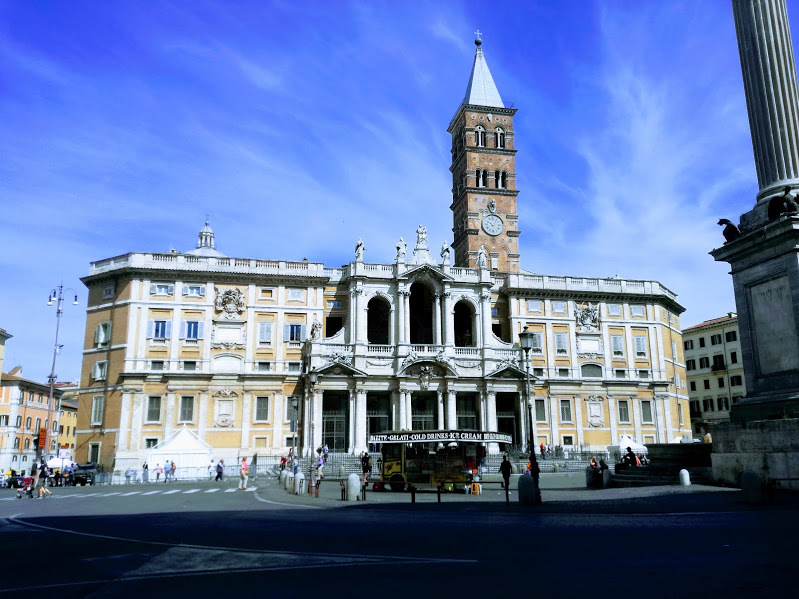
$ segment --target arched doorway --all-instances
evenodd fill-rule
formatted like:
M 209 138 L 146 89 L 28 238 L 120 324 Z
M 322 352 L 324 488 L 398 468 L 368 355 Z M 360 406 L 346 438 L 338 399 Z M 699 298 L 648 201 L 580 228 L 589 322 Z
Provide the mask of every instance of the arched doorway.
M 385 345 L 389 344 L 390 308 L 388 303 L 384 298 L 376 297 L 370 300 L 367 306 L 367 339 L 369 343 L 376 344 Z
M 430 289 L 426 285 L 417 282 L 411 285 L 409 303 L 409 308 L 410 342 L 413 344 L 431 344 L 434 342 L 433 337 L 433 295 Z
M 454 325 L 455 347 L 472 347 L 476 346 L 476 341 L 474 333 L 474 314 L 471 305 L 467 302 L 462 300 L 455 305 L 454 312 Z

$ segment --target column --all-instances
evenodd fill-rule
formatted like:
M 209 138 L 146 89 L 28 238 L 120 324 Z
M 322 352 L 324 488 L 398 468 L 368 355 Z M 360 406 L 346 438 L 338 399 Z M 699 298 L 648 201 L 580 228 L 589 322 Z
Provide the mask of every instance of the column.
M 120 408 L 118 446 L 118 451 L 125 451 L 130 447 L 129 440 L 129 436 L 130 428 L 129 424 L 132 405 L 132 393 L 128 392 L 124 392 L 122 395 L 122 400 Z
M 396 322 L 397 336 L 396 334 L 397 343 L 403 343 L 407 340 L 404 333 L 405 313 L 406 313 L 405 306 L 405 291 L 401 290 L 397 293 L 398 313 L 398 318 Z
M 483 320 L 483 344 L 488 345 L 492 337 L 492 329 L 491 325 L 492 321 L 490 301 L 491 295 L 487 292 L 481 293 L 481 308 Z
M 390 399 L 391 421 L 391 430 L 401 430 L 399 408 L 401 403 L 400 398 L 400 391 L 396 390 L 391 391 Z
M 559 432 L 559 420 L 560 414 L 558 402 L 558 398 L 554 397 L 550 397 L 550 429 L 551 434 L 550 441 L 551 444 L 556 444 L 560 441 Z
M 406 391 L 405 399 L 406 403 L 406 430 L 413 430 L 412 413 L 412 391 Z
M 182 342 L 180 337 L 181 311 L 178 305 L 173 304 L 172 321 L 172 337 L 168 340 L 169 346 L 169 359 L 166 368 L 171 371 L 174 370 L 179 370 L 178 359 L 180 346 Z M 182 281 L 177 281 L 175 285 L 175 297 L 179 297 L 180 291 L 182 288 Z
M 131 443 L 130 447 L 132 451 L 137 451 L 143 448 L 143 444 L 141 440 L 142 433 L 143 413 L 146 396 L 142 393 L 138 392 L 133 395 L 131 426 Z
M 250 447 L 250 438 L 249 440 L 250 432 L 251 414 L 252 394 L 248 392 L 243 393 L 241 429 L 241 448 L 246 449 Z
M 441 345 L 442 332 L 441 305 L 441 295 L 435 293 L 434 298 L 434 344 Z
M 356 435 L 356 429 L 357 425 L 356 421 L 357 417 L 356 392 L 354 389 L 350 389 L 348 395 L 348 443 L 348 447 L 347 449 L 348 453 L 352 453 L 357 445 L 355 441 Z
M 457 422 L 457 410 L 456 391 L 449 389 L 451 390 L 447 390 L 447 404 L 446 408 L 447 416 L 447 428 L 454 430 L 458 429 Z
M 519 429 L 519 440 L 521 448 L 530 447 L 530 437 L 528 432 L 529 418 L 527 407 L 527 403 L 524 392 L 518 394 L 517 409 L 519 416 L 518 431 Z
M 454 316 L 451 304 L 451 294 L 449 291 L 445 291 L 441 297 L 442 310 L 444 317 L 444 343 L 448 346 L 454 346 Z
M 406 424 L 407 420 L 406 411 L 407 408 L 405 399 L 407 391 L 403 389 L 399 389 L 399 398 L 398 402 L 399 406 L 399 430 L 407 430 Z
M 313 392 L 312 406 L 313 418 L 313 442 L 311 448 L 311 453 L 315 452 L 316 448 L 322 445 L 322 419 L 323 393 L 321 390 L 315 389 Z
M 496 411 L 496 392 L 492 389 L 486 389 L 486 400 L 487 418 L 486 429 L 492 431 L 498 431 L 498 425 Z M 488 446 L 487 451 L 492 454 L 499 452 L 499 446 L 495 443 L 490 443 Z
M 575 396 L 573 408 L 576 427 L 577 445 L 580 446 L 583 444 L 583 403 L 579 396 Z
M 283 436 L 283 424 L 285 420 L 285 415 L 287 415 L 287 407 L 288 397 L 281 393 L 275 392 L 273 398 L 271 415 L 272 423 L 272 438 L 271 449 L 277 449 L 282 448 L 286 445 Z
M 799 150 L 797 146 L 799 135 L 797 116 L 799 109 L 799 91 L 785 0 L 732 0 L 733 11 L 759 188 L 759 198 L 770 187 L 799 182 Z
M 441 430 L 446 429 L 443 392 L 439 389 L 437 392 L 437 428 Z
M 176 395 L 173 393 L 166 393 L 166 399 L 164 429 L 164 439 L 168 438 L 173 433 L 175 418 L 175 409 Z
M 478 430 L 482 431 L 487 430 L 486 425 L 486 404 L 487 404 L 485 391 L 478 391 Z
M 198 430 L 198 438 L 203 441 L 205 441 L 206 436 L 209 395 L 207 391 L 202 391 L 199 395 Z
M 366 433 L 366 391 L 362 389 L 358 389 L 356 397 L 356 412 L 357 416 L 355 428 L 355 451 L 359 452 L 367 450 Z
M 356 310 L 357 295 L 355 289 L 350 289 L 349 296 L 350 300 L 349 309 L 349 316 L 347 325 L 348 333 L 347 341 L 351 344 L 355 343 L 357 340 L 357 308 Z
M 641 416 L 640 400 L 637 396 L 629 398 L 633 415 L 633 422 L 635 439 L 638 443 L 642 443 Z
M 666 443 L 670 442 L 674 434 L 672 425 L 671 424 L 671 397 L 665 396 L 663 402 L 664 410 L 663 408 L 665 424 L 665 434 L 666 438 L 660 442 Z M 689 414 L 683 414 L 684 418 L 688 418 L 688 425 L 690 429 L 690 423 Z M 680 399 L 675 398 L 677 402 Z
M 356 337 L 358 343 L 366 343 L 366 320 L 365 316 L 364 299 L 363 297 L 364 291 L 361 287 L 355 290 L 356 318 L 355 324 L 357 332 Z
M 304 449 L 307 449 L 312 443 L 312 437 L 310 432 L 312 419 L 311 409 L 312 405 L 312 393 L 307 390 L 304 394 L 301 406 L 302 414 L 301 420 L 302 426 L 301 444 Z M 294 452 L 300 455 L 297 447 Z
M 617 421 L 618 416 L 615 398 L 609 394 L 607 398 L 608 404 L 608 416 L 610 428 L 611 439 L 609 444 L 614 445 L 618 442 Z
M 396 321 L 397 313 L 393 305 L 390 310 L 389 319 L 390 326 L 389 327 L 389 345 L 393 346 L 396 342 L 396 334 L 395 332 L 397 320 Z

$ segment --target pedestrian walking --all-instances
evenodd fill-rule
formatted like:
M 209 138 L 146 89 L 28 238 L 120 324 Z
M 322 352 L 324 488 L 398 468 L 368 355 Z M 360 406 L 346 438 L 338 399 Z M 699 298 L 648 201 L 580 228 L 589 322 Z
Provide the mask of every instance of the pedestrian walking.
M 503 460 L 500 466 L 500 472 L 504 480 L 504 484 L 503 488 L 509 488 L 509 483 L 510 477 L 512 470 L 512 466 L 510 462 L 507 458 L 507 455 L 503 455 Z M 532 452 L 532 456 L 534 457 L 536 453 Z
M 142 482 L 144 483 L 148 483 L 149 481 L 149 470 L 148 463 L 145 461 L 142 466 Z
M 216 466 L 216 476 L 215 481 L 221 481 L 223 480 L 224 468 L 224 460 L 220 459 Z
M 323 456 L 325 463 L 327 462 L 329 450 L 328 446 L 325 442 L 323 449 Z
M 177 481 L 176 476 L 176 466 L 174 461 L 172 461 L 171 464 L 170 476 L 173 482 Z
M 295 454 L 293 461 L 293 472 L 295 476 L 298 472 L 299 466 L 299 461 L 296 455 Z
M 156 471 L 156 482 L 159 482 L 160 477 L 164 472 L 164 470 L 160 463 L 157 463 L 155 471 Z
M 287 463 L 287 459 L 285 455 L 282 455 L 280 461 L 280 469 L 281 471 L 285 470 L 286 465 Z
M 209 477 L 209 481 L 213 479 L 216 472 L 215 462 L 212 458 L 207 468 L 208 475 Z
M 249 467 L 247 463 L 246 457 L 243 457 L 240 466 L 240 480 L 238 488 L 240 490 L 247 490 L 247 485 L 249 473 Z

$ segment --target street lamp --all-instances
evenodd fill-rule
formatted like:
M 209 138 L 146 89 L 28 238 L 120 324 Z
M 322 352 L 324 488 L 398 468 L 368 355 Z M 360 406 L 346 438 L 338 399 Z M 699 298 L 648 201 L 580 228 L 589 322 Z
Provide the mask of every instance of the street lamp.
M 296 451 L 296 443 L 298 420 L 298 410 L 299 402 L 297 398 L 293 397 L 291 400 L 292 415 L 291 422 L 291 427 L 293 435 L 293 441 L 292 448 L 295 453 Z
M 45 432 L 44 445 L 39 444 L 40 458 L 40 462 L 46 462 L 46 457 L 49 446 L 50 428 L 54 426 L 52 417 L 52 413 L 54 389 L 54 384 L 56 380 L 56 374 L 55 370 L 57 357 L 60 347 L 58 342 L 60 322 L 63 311 L 64 292 L 71 291 L 74 295 L 73 305 L 78 306 L 78 296 L 74 289 L 70 288 L 64 289 L 63 284 L 59 284 L 58 287 L 53 289 L 48 297 L 47 305 L 52 306 L 54 301 L 57 301 L 56 326 L 55 340 L 51 370 L 48 380 L 49 384 L 49 391 L 47 409 L 47 424 L 45 427 Z
M 314 388 L 318 381 L 318 372 L 314 369 L 309 371 L 308 375 L 309 385 L 309 429 L 309 456 L 313 457 L 313 445 L 315 437 L 314 408 L 315 401 L 313 396 Z
M 533 402 L 531 397 L 530 386 L 529 353 L 533 346 L 534 334 L 528 330 L 526 325 L 519 334 L 519 342 L 525 356 L 526 382 L 526 398 L 529 408 L 530 417 L 529 438 L 529 443 L 531 454 L 534 450 L 534 443 L 536 436 L 534 415 L 533 414 Z

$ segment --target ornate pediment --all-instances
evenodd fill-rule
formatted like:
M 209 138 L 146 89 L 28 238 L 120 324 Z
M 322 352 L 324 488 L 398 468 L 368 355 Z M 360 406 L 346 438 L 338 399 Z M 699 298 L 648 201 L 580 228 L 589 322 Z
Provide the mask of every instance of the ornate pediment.
M 404 276 L 410 279 L 423 281 L 428 280 L 436 281 L 453 280 L 453 278 L 449 275 L 444 274 L 437 266 L 426 264 L 415 267 L 409 268 L 406 272 Z
M 337 360 L 335 356 L 330 356 L 327 362 L 321 367 L 316 370 L 320 375 L 331 376 L 349 376 L 366 377 L 367 373 L 353 366 L 351 357 L 347 355 L 339 355 L 343 359 Z
M 513 363 L 508 361 L 504 361 L 499 363 L 496 369 L 486 376 L 492 378 L 517 379 L 525 380 L 527 373 L 521 369 Z M 531 375 L 531 381 L 536 379 Z
M 216 311 L 221 313 L 221 317 L 228 320 L 238 318 L 245 306 L 245 299 L 242 291 L 233 287 L 228 289 L 217 289 L 214 305 Z
M 457 376 L 457 372 L 443 350 L 434 356 L 420 356 L 415 352 L 412 349 L 407 356 L 402 361 L 398 370 L 398 374 L 419 373 L 418 365 L 439 366 L 446 376 L 446 374 Z

